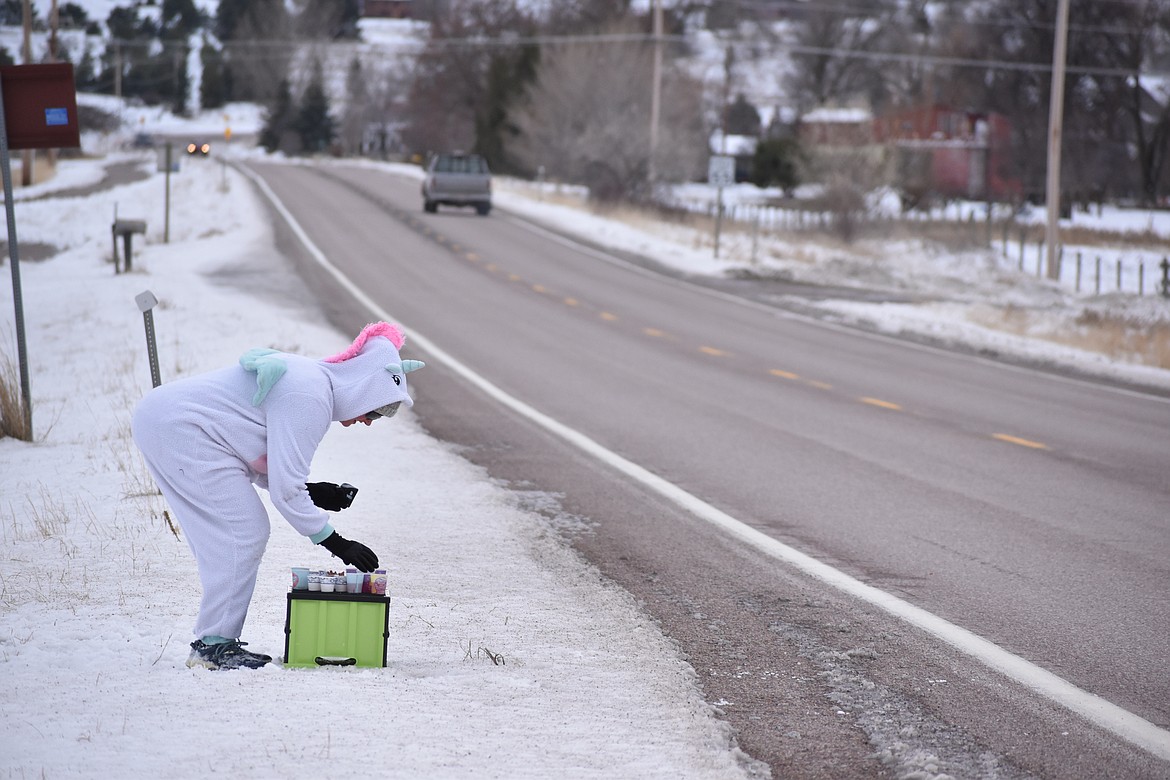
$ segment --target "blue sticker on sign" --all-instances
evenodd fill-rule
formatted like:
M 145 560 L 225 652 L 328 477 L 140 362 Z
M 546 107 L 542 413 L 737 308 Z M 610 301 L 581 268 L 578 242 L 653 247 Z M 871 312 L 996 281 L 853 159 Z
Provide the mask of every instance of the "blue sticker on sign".
M 68 110 L 65 108 L 45 108 L 45 120 L 47 126 L 63 126 L 69 124 L 68 117 Z

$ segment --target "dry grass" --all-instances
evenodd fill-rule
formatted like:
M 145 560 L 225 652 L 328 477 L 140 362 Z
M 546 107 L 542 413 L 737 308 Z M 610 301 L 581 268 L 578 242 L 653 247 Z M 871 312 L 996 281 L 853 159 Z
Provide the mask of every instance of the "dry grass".
M 75 497 L 72 508 L 66 505 L 50 488 L 43 484 L 38 484 L 38 496 L 26 494 L 24 511 L 19 515 L 14 507 L 9 507 L 9 516 L 4 526 L 4 539 L 9 542 L 38 541 L 53 539 L 64 539 L 66 530 L 72 521 L 79 519 L 88 527 L 95 527 L 96 519 L 93 509 Z
M 32 431 L 27 424 L 23 405 L 19 374 L 16 366 L 6 352 L 0 349 L 0 438 L 7 436 L 24 441 L 32 441 Z
M 1008 306 L 992 313 L 984 312 L 971 318 L 978 323 L 998 330 L 1032 338 L 1037 338 L 1075 348 L 1104 355 L 1118 361 L 1170 370 L 1170 323 L 1137 321 L 1124 316 L 1087 309 L 1061 325 L 1055 326 L 1024 308 Z
M 1140 249 L 1144 251 L 1170 253 L 1170 240 L 1150 230 L 1138 231 L 1117 231 L 1073 226 L 1060 228 L 1060 239 L 1063 245 L 1108 248 Z M 1045 228 L 1041 225 L 1031 225 L 1023 228 L 1024 244 L 1032 248 L 1045 238 Z M 1012 245 L 1018 245 L 1021 237 L 1021 226 L 1011 226 L 1008 232 L 1008 242 Z M 1003 238 L 1003 225 L 998 223 L 993 231 L 997 241 Z
M 1133 360 L 1147 366 L 1170 369 L 1170 323 L 1165 322 L 1151 323 L 1136 323 L 1122 317 L 1106 315 L 1092 310 L 1084 312 L 1075 320 L 1083 334 L 1080 340 L 1083 348 L 1121 359 Z

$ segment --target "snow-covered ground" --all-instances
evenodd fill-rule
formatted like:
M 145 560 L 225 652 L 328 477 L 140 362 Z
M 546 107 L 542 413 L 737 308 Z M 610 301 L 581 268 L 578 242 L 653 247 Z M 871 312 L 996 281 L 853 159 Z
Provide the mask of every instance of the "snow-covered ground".
M 163 176 L 81 198 L 36 198 L 52 190 L 94 181 L 102 161 L 63 161 L 57 179 L 22 193 L 15 205 L 19 239 L 53 244 L 60 251 L 45 262 L 21 262 L 35 433 L 33 443 L 0 438 L 0 693 L 5 703 L 0 740 L 0 777 L 194 777 L 217 772 L 263 777 L 375 774 L 394 777 L 743 777 L 754 771 L 696 688 L 693 671 L 627 594 L 613 587 L 559 543 L 539 515 L 524 508 L 542 497 L 510 493 L 422 431 L 408 413 L 383 426 L 332 430 L 314 462 L 314 477 L 359 486 L 358 500 L 334 521 L 341 531 L 372 546 L 389 566 L 392 602 L 388 668 L 208 672 L 184 667 L 199 590 L 193 559 L 170 523 L 129 436 L 129 412 L 151 385 L 143 322 L 133 298 L 149 288 L 161 301 L 153 312 L 163 381 L 233 363 L 250 346 L 272 346 L 318 356 L 336 353 L 356 335 L 332 330 L 275 254 L 269 226 L 249 183 L 212 159 L 190 159 L 172 179 L 170 243 L 162 243 Z M 244 635 L 253 650 L 281 656 L 290 567 L 330 568 L 338 563 L 273 514 L 273 530 Z M 145 218 L 149 231 L 135 252 L 132 272 L 115 275 L 110 259 L 109 221 L 116 202 L 121 216 Z M 217 280 L 217 273 L 242 267 L 269 275 L 264 295 L 251 296 Z M 0 284 L 0 351 L 15 365 L 12 288 Z
M 163 179 L 149 156 L 61 161 L 55 178 L 16 194 L 19 240 L 57 248 L 50 260 L 21 263 L 34 407 L 34 442 L 0 439 L 0 682 L 6 712 L 0 732 L 0 774 L 11 776 L 195 776 L 218 770 L 262 777 L 367 772 L 403 777 L 738 777 L 767 771 L 741 756 L 728 729 L 699 697 L 692 670 L 636 605 L 560 544 L 531 506 L 543 497 L 509 492 L 422 431 L 407 413 L 387 425 L 331 431 L 314 464 L 314 476 L 360 486 L 356 504 L 335 519 L 339 530 L 372 546 L 390 564 L 392 601 L 388 668 L 205 673 L 184 667 L 198 596 L 198 580 L 187 546 L 170 532 L 167 513 L 129 439 L 129 411 L 150 385 L 143 322 L 133 297 L 148 288 L 161 300 L 154 312 L 163 381 L 229 364 L 251 346 L 273 346 L 319 356 L 335 353 L 355 335 L 332 330 L 276 254 L 261 205 L 246 180 L 220 162 L 221 148 L 209 159 L 186 158 L 172 181 L 170 243 L 163 243 Z M 749 231 L 726 230 L 716 260 L 708 227 L 658 223 L 640 214 L 592 213 L 572 190 L 501 179 L 496 196 L 501 207 L 697 275 L 751 272 L 825 284 L 913 292 L 923 304 L 817 301 L 822 315 L 895 333 L 907 331 L 1168 388 L 1170 371 L 1138 362 L 1139 349 L 1093 349 L 1095 329 L 1120 319 L 1147 341 L 1166 343 L 1167 301 L 1157 296 L 1079 296 L 1025 272 L 991 249 L 954 254 L 920 242 L 852 246 L 788 235 L 762 236 L 756 246 Z M 244 636 L 257 651 L 281 655 L 289 567 L 329 568 L 333 559 L 298 536 L 274 513 L 273 532 Z M 136 247 L 133 272 L 116 275 L 110 262 L 109 222 L 116 206 L 120 216 L 147 220 L 147 236 Z M 150 178 L 83 197 L 52 197 L 52 192 L 99 182 L 104 164 L 138 159 Z M 12 289 L 0 283 L 0 350 L 15 373 Z M 243 266 L 266 280 L 264 294 L 248 295 L 223 279 Z M 173 129 L 170 118 L 132 120 L 147 133 Z M 350 162 L 377 165 L 417 177 L 414 166 Z M 1075 347 L 1036 334 L 1069 336 Z

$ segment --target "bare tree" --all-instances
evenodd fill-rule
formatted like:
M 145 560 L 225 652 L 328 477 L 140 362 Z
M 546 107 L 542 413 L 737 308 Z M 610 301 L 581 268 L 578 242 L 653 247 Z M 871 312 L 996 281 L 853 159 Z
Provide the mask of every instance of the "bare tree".
M 649 43 L 625 40 L 619 42 L 560 44 L 543 48 L 540 70 L 524 104 L 513 115 L 520 134 L 513 144 L 514 153 L 531 171 L 543 167 L 550 176 L 588 185 L 594 197 L 604 199 L 644 197 L 648 192 L 652 52 Z M 700 86 L 679 71 L 669 68 L 663 83 L 662 108 L 655 171 L 664 180 L 685 180 L 698 174 L 707 156 Z
M 1140 0 L 1122 3 L 1073 3 L 1071 10 L 1064 120 L 1062 185 L 1066 199 L 1102 198 L 1108 192 L 1156 201 L 1170 137 L 1170 107 L 1152 91 L 1141 73 L 1165 67 L 1170 43 L 1170 0 Z M 1001 68 L 956 72 L 953 85 L 973 102 L 1011 117 L 1016 140 L 1015 161 L 1026 192 L 1039 198 L 1044 191 L 1050 73 L 1046 70 Z M 1054 22 L 1058 0 L 992 0 L 973 11 L 967 50 L 957 49 L 958 54 L 1003 62 L 1051 63 L 1054 44 Z
M 1170 2 L 1144 2 L 1128 8 L 1122 17 L 1128 24 L 1116 28 L 1116 33 L 1103 36 L 1100 46 L 1110 53 L 1106 65 L 1116 63 L 1132 70 L 1133 76 L 1114 79 L 1122 114 L 1127 118 L 1132 134 L 1133 156 L 1140 181 L 1140 195 L 1145 205 L 1155 205 L 1161 196 L 1160 184 L 1170 146 L 1170 90 L 1165 89 L 1162 78 L 1143 78 L 1140 74 L 1151 66 L 1164 65 L 1170 60 L 1170 51 L 1167 46 L 1170 35 Z
M 888 50 L 890 38 L 906 24 L 901 3 L 891 3 L 887 0 L 857 0 L 846 5 L 830 4 L 809 4 L 797 20 L 793 32 L 794 71 L 787 80 L 788 89 L 796 100 L 801 111 L 834 103 L 846 103 L 856 99 L 867 99 L 871 105 L 884 102 L 887 94 L 885 71 L 860 54 Z
M 293 53 L 292 40 L 292 20 L 281 0 L 258 0 L 242 10 L 241 14 L 233 20 L 233 35 L 224 45 L 225 76 L 228 80 L 228 95 L 230 100 L 247 100 L 266 103 L 276 98 L 281 82 L 288 77 Z
M 351 61 L 347 72 L 345 102 L 338 135 L 344 154 L 356 154 L 362 152 L 362 144 L 366 128 L 370 122 L 372 114 L 370 100 L 370 92 L 361 60 L 355 56 Z
M 443 149 L 460 149 L 482 153 L 495 170 L 507 170 L 506 141 L 511 132 L 508 114 L 511 105 L 531 78 L 537 58 L 537 47 L 527 43 L 507 44 L 506 37 L 522 39 L 536 34 L 535 19 L 515 0 L 462 0 L 432 21 L 427 47 L 418 59 L 409 99 L 409 118 L 404 130 L 404 140 L 411 150 L 421 152 Z
M 355 56 L 351 61 L 347 75 L 345 91 L 345 104 L 341 116 L 340 139 L 347 154 L 366 154 L 383 158 L 402 151 L 401 129 L 406 111 L 406 101 L 413 59 L 404 53 L 393 57 L 362 60 Z

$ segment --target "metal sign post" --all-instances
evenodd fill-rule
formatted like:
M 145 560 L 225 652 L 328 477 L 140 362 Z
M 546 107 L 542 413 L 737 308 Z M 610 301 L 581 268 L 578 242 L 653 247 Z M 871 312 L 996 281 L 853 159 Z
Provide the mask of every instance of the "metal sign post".
M 172 150 L 173 146 L 172 142 L 168 141 L 165 148 L 166 167 L 165 180 L 165 196 L 164 219 L 164 243 L 169 243 L 170 211 L 170 178 L 172 170 Z
M 136 296 L 135 301 L 138 307 L 143 314 L 148 352 L 148 356 L 153 387 L 158 387 L 161 383 L 153 318 L 152 309 L 158 303 L 157 299 L 151 291 L 147 290 Z
M 724 155 L 716 155 L 709 158 L 708 183 L 717 187 L 717 207 L 714 237 L 714 258 L 719 259 L 719 242 L 723 212 L 723 188 L 734 183 L 735 157 Z
M 3 188 L 6 210 L 8 243 L 12 282 L 20 379 L 24 429 L 26 435 L 31 441 L 32 431 L 31 408 L 31 396 L 24 323 L 22 292 L 19 267 L 19 257 L 15 218 L 8 138 L 3 97 L 3 79 L 0 77 L 0 166 L 2 170 Z
M 29 441 L 32 437 L 31 397 L 27 355 L 10 163 L 10 149 L 47 149 L 80 146 L 73 67 L 70 63 L 47 63 L 0 67 L 0 155 L 7 220 L 7 229 L 12 280 L 25 432 Z

